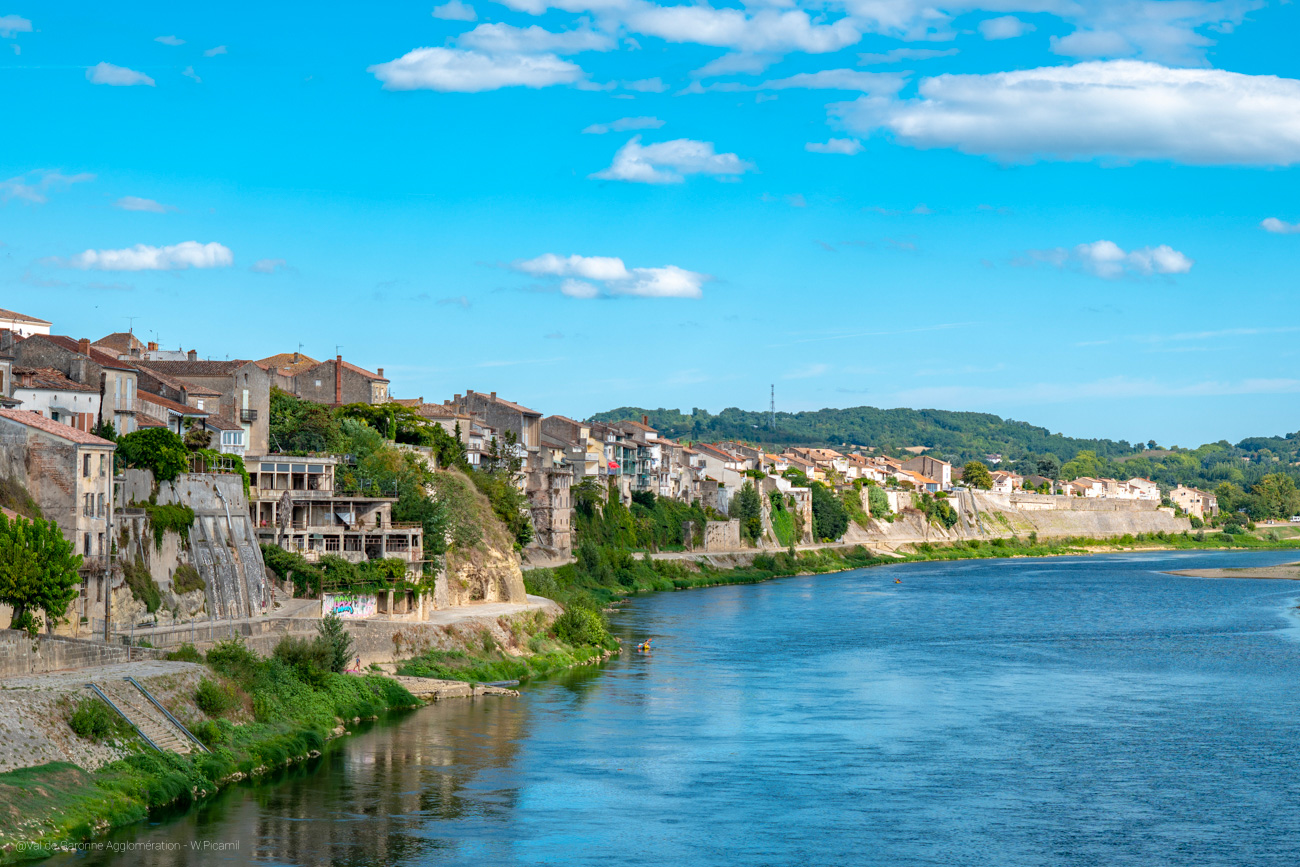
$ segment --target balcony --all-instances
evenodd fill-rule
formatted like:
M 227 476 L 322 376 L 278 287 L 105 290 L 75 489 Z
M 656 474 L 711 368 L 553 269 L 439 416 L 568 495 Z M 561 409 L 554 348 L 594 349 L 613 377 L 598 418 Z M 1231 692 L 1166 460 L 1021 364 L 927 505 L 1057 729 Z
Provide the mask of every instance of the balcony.
M 255 422 L 258 417 L 258 413 L 256 409 L 240 409 L 240 423 L 248 423 Z

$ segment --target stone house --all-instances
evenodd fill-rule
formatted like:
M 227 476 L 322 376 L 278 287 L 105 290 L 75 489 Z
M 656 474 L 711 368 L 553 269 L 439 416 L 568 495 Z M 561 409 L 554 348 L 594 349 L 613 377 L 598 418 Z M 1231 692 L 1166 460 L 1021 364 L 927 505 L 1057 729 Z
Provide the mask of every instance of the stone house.
M 354 403 L 373 404 L 389 403 L 389 380 L 384 377 L 382 367 L 374 373 L 347 362 L 340 355 L 334 360 L 321 362 L 298 370 L 298 365 L 291 365 L 288 370 L 297 372 L 291 374 L 292 385 L 288 390 L 300 398 L 325 405 L 340 406 Z
M 941 490 L 948 491 L 952 489 L 952 467 L 950 463 L 934 457 L 925 455 L 920 455 L 903 462 L 902 468 L 906 469 L 935 480 L 939 483 Z
M 0 477 L 13 480 L 24 486 L 40 508 L 44 517 L 55 522 L 76 553 L 83 555 L 81 602 L 79 606 L 83 615 L 92 577 L 96 580 L 95 598 L 103 598 L 111 551 L 114 515 L 113 468 L 114 443 L 35 413 L 13 409 L 0 409 Z
M 545 416 L 541 422 L 542 435 L 551 437 L 566 444 L 570 459 L 576 474 L 585 477 L 601 476 L 604 459 L 603 443 L 592 435 L 592 425 L 559 415 Z
M 24 410 L 38 413 L 52 420 L 88 433 L 94 429 L 99 419 L 102 398 L 97 387 L 76 382 L 54 368 L 31 368 L 19 367 L 12 370 L 13 382 L 13 396 Z
M 211 361 L 198 359 L 193 350 L 185 361 L 143 360 L 135 363 L 141 370 L 180 383 L 185 390 L 195 385 L 209 394 L 215 392 L 217 397 L 197 397 L 187 391 L 184 402 L 169 394 L 170 399 L 189 404 L 210 414 L 217 414 L 242 427 L 245 432 L 244 443 L 249 455 L 263 455 L 273 451 L 269 433 L 269 412 L 271 387 L 286 387 L 290 383 L 275 371 L 248 360 Z
M 97 389 L 101 397 L 97 422 L 110 422 L 119 434 L 131 433 L 137 429 L 136 417 L 140 410 L 137 370 L 128 363 L 120 361 L 110 353 L 94 348 L 88 339 L 77 340 L 61 335 L 39 334 L 13 342 L 10 332 L 0 332 L 0 351 L 8 351 L 13 355 L 15 367 L 55 369 L 72 381 Z
M 464 395 L 456 394 L 452 400 L 444 402 L 444 406 L 474 416 L 480 423 L 492 428 L 502 437 L 508 432 L 514 434 L 517 439 L 520 456 L 528 460 L 540 450 L 542 413 L 496 396 L 496 391 L 485 394 L 468 390 Z
M 1170 501 L 1184 510 L 1188 514 L 1202 519 L 1219 514 L 1216 495 L 1193 488 L 1180 485 L 1170 492 Z

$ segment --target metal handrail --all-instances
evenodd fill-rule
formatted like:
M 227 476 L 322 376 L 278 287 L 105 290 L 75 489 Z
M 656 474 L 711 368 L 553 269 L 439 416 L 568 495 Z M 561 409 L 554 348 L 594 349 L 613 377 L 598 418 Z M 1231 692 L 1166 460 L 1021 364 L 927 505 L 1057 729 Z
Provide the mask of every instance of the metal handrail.
M 124 719 L 148 745 L 159 752 L 163 752 L 163 750 L 149 738 L 131 718 L 123 711 L 94 683 L 87 683 L 86 686 L 92 689 L 104 702 Z
M 123 678 L 134 686 L 179 729 L 195 744 L 206 753 L 211 752 L 208 748 L 159 702 L 132 676 L 127 676 Z

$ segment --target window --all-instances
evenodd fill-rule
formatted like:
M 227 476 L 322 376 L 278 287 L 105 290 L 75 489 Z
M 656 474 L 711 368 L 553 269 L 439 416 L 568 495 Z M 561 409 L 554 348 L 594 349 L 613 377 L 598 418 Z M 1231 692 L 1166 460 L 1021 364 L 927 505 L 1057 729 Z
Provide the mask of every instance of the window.
M 223 446 L 242 446 L 244 432 L 241 430 L 237 431 L 222 431 L 221 442 Z
M 323 382 L 319 379 L 315 379 L 317 380 L 314 380 L 314 385 L 316 388 L 320 388 Z
M 98 506 L 97 513 L 99 517 L 104 517 L 105 513 L 105 495 L 101 492 L 98 496 Z
M 204 399 L 196 399 L 196 408 L 201 411 L 204 410 Z
M 86 453 L 83 457 L 83 477 L 90 477 L 91 473 L 91 455 Z
M 99 457 L 99 476 L 102 477 L 105 475 L 105 462 L 106 460 L 105 455 L 101 454 Z
M 89 556 L 91 553 L 91 534 L 87 532 L 84 535 L 84 555 Z
M 94 501 L 94 495 L 89 493 L 84 495 L 83 510 L 83 515 L 89 517 L 93 517 Z

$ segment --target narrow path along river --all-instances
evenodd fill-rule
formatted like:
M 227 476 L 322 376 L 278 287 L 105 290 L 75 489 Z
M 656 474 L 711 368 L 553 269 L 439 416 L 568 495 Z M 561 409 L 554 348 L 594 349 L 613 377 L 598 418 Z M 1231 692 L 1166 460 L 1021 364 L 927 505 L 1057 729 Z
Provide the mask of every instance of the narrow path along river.
M 1274 580 L 1212 580 L 1165 575 L 1161 570 L 1275 564 L 1294 559 L 1294 553 L 1167 553 L 917 564 L 637 598 L 612 618 L 627 646 L 653 636 L 655 650 L 526 687 L 523 697 L 446 701 L 370 727 L 273 784 L 233 788 L 199 810 L 118 832 L 106 842 L 156 848 L 60 855 L 51 864 L 491 865 L 1019 865 L 1300 864 L 1300 635 L 1293 612 L 1300 583 Z

